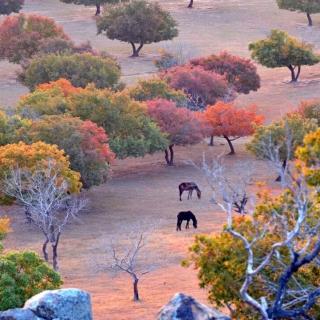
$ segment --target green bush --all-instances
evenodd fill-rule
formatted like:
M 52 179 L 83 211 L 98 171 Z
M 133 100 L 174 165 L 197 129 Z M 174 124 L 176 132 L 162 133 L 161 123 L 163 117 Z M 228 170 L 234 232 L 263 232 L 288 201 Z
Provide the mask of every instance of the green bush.
M 118 84 L 120 76 L 120 68 L 116 61 L 109 57 L 104 57 L 94 56 L 88 53 L 81 54 L 77 54 L 63 55 L 51 54 L 34 58 L 24 67 L 22 72 L 19 75 L 19 81 L 31 90 L 34 90 L 36 86 L 43 83 L 48 83 L 63 78 L 68 79 L 76 87 L 85 87 L 90 83 L 94 83 L 97 88 L 115 88 Z

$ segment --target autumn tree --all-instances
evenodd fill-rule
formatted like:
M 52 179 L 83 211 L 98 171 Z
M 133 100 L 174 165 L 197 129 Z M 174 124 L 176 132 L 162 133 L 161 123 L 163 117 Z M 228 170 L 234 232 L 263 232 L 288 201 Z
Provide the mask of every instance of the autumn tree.
M 105 34 L 108 38 L 113 40 L 116 39 L 121 41 L 130 43 L 133 51 L 132 57 L 138 57 L 140 51 L 144 45 L 165 40 L 170 40 L 178 35 L 178 30 L 176 26 L 176 23 L 169 13 L 161 8 L 159 4 L 155 3 L 149 3 L 143 0 L 135 0 L 127 4 L 122 4 L 111 8 L 105 12 L 103 14 L 101 18 L 97 20 L 97 28 L 99 34 Z
M 251 60 L 237 56 L 231 54 L 225 51 L 217 55 L 213 54 L 207 57 L 193 59 L 189 62 L 193 65 L 202 67 L 206 70 L 211 71 L 224 76 L 229 84 L 236 92 L 241 93 L 247 94 L 251 91 L 257 91 L 260 87 L 260 78 L 257 73 L 257 69 Z
M 165 151 L 165 158 L 167 165 L 172 166 L 174 163 L 174 145 L 187 145 L 199 143 L 203 138 L 202 125 L 200 121 L 193 112 L 185 108 L 178 108 L 174 102 L 162 99 L 152 100 L 147 102 L 148 106 L 148 112 L 150 116 L 158 125 L 163 133 L 167 134 L 169 142 L 169 146 Z
M 316 64 L 320 61 L 318 55 L 314 53 L 312 45 L 302 42 L 283 31 L 277 30 L 272 30 L 270 36 L 267 38 L 250 44 L 249 48 L 252 58 L 254 59 L 264 66 L 269 68 L 286 67 L 291 71 L 291 82 L 297 82 L 300 75 L 302 65 L 308 65 L 310 66 Z
M 115 88 L 118 84 L 120 76 L 120 67 L 112 58 L 95 56 L 88 53 L 84 53 L 82 54 L 61 55 L 51 54 L 34 58 L 23 69 L 23 70 L 19 75 L 19 80 L 31 90 L 34 90 L 37 85 L 64 78 L 69 80 L 76 87 L 84 87 L 93 82 L 97 88 Z
M 308 133 L 317 130 L 317 124 L 311 119 L 305 119 L 296 113 L 292 115 L 289 115 L 278 121 L 265 126 L 258 126 L 255 131 L 253 138 L 248 145 L 248 149 L 255 154 L 258 158 L 273 161 L 275 156 L 279 156 L 279 161 L 282 162 L 282 170 L 286 170 L 288 164 L 287 159 L 294 160 L 296 148 L 302 145 L 304 136 Z M 278 151 L 276 153 L 272 152 L 270 154 L 270 150 Z M 277 179 L 279 182 L 281 175 Z M 290 135 L 290 139 L 286 138 Z M 277 169 L 281 171 L 281 168 Z M 288 153 L 290 149 L 290 154 Z
M 21 97 L 19 101 L 16 109 L 17 113 L 27 118 L 38 118 L 44 115 L 56 115 L 63 114 L 68 112 L 68 97 L 74 93 L 79 92 L 84 89 L 74 87 L 69 80 L 63 79 L 59 79 L 59 80 L 48 83 L 39 84 L 34 91 Z
M 188 100 L 186 94 L 181 90 L 176 90 L 170 87 L 166 81 L 156 78 L 145 80 L 141 80 L 133 87 L 129 88 L 129 93 L 132 98 L 138 101 L 143 101 L 159 99 L 164 99 L 169 100 L 175 102 L 179 106 L 187 106 L 187 102 Z
M 194 110 L 205 109 L 207 105 L 215 103 L 220 100 L 232 100 L 234 97 L 233 90 L 229 88 L 228 84 L 223 76 L 210 71 L 205 70 L 199 66 L 193 67 L 190 65 L 181 65 L 183 66 L 174 67 L 166 71 L 162 76 L 169 84 L 172 87 L 177 90 L 183 90 L 189 99 L 188 108 Z
M 67 154 L 70 160 L 70 168 L 75 171 L 79 172 L 81 176 L 81 181 L 84 188 L 89 188 L 95 185 L 99 185 L 105 182 L 109 176 L 110 164 L 114 158 L 114 154 L 110 149 L 108 142 L 108 137 L 103 128 L 99 127 L 94 123 L 88 120 L 84 121 L 70 116 L 63 115 L 59 116 L 45 116 L 38 120 L 34 121 L 29 125 L 24 127 L 17 132 L 17 135 L 26 142 L 33 142 L 42 141 L 46 143 L 56 145 Z
M 251 106 L 243 109 L 237 108 L 232 104 L 222 103 L 224 102 L 218 102 L 217 104 L 208 107 L 204 112 L 204 116 L 206 120 L 210 125 L 212 130 L 211 135 L 214 136 L 223 137 L 227 142 L 230 148 L 230 155 L 236 154 L 232 142 L 233 141 L 242 137 L 247 136 L 253 134 L 255 130 L 255 126 L 262 124 L 263 120 L 262 116 L 256 114 L 255 107 Z
M 14 144 L 10 144 L 0 147 L 0 171 L 1 189 L 3 189 L 3 183 L 5 178 L 12 169 L 17 168 L 30 171 L 31 173 L 40 168 L 46 168 L 48 164 L 48 160 L 52 160 L 54 163 L 59 177 L 63 178 L 67 183 L 69 192 L 74 193 L 79 192 L 81 187 L 80 174 L 70 169 L 70 163 L 68 158 L 65 154 L 63 150 L 59 150 L 57 146 L 47 144 L 42 142 L 38 142 L 31 144 L 26 144 L 22 142 Z
M 319 127 L 320 123 L 320 101 L 316 99 L 312 100 L 310 100 L 302 101 L 299 106 L 297 110 L 295 112 L 299 114 L 304 118 L 309 119 L 314 119 L 317 123 Z
M 24 0 L 5 0 L 0 2 L 0 15 L 9 15 L 12 13 L 18 13 L 22 8 L 24 4 Z
M 8 217 L 4 216 L 3 216 L 1 217 L 0 218 L 0 255 L 1 255 L 3 248 L 1 242 L 11 230 L 10 225 L 10 219 Z
M 65 3 L 70 4 L 72 3 L 77 5 L 94 6 L 96 7 L 96 11 L 95 15 L 97 16 L 100 15 L 101 11 L 101 6 L 102 6 L 106 4 L 114 4 L 122 1 L 114 0 L 59 0 Z
M 54 20 L 43 16 L 19 14 L 18 16 L 12 16 L 5 18 L 0 27 L 0 59 L 6 59 L 14 63 L 20 63 L 25 60 L 31 58 L 36 53 L 37 53 L 43 41 L 45 41 L 49 38 L 59 38 L 69 40 L 68 36 L 64 33 L 63 29 L 56 24 Z
M 307 16 L 309 26 L 313 26 L 313 20 L 312 22 L 311 14 L 313 14 L 320 13 L 320 2 L 317 0 L 302 0 L 304 1 L 298 0 L 277 0 L 277 3 L 280 9 L 284 9 L 292 11 L 296 11 L 305 13 Z

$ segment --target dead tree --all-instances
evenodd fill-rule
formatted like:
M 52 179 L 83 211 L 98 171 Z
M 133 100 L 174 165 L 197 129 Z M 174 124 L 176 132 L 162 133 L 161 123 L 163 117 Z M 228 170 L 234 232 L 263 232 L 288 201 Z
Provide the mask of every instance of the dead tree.
M 152 270 L 142 270 L 139 267 L 137 262 L 139 254 L 144 247 L 146 243 L 145 241 L 145 237 L 144 233 L 139 233 L 128 242 L 130 242 L 127 249 L 126 249 L 125 253 L 119 253 L 120 249 L 115 247 L 114 243 L 111 243 L 111 252 L 112 258 L 113 264 L 112 262 L 111 268 L 115 271 L 121 271 L 128 274 L 132 278 L 133 292 L 133 301 L 140 301 L 138 286 L 139 281 L 142 276 L 150 272 Z
M 52 263 L 54 270 L 58 270 L 58 246 L 61 235 L 65 227 L 72 219 L 76 218 L 80 210 L 84 208 L 87 201 L 68 194 L 68 185 L 66 181 L 61 178 L 53 164 L 49 161 L 47 169 L 38 169 L 33 173 L 18 168 L 11 171 L 5 180 L 4 185 L 4 193 L 15 198 L 18 202 L 28 213 L 30 222 L 38 228 L 44 234 L 44 240 L 42 248 L 44 259 L 49 263 L 49 257 L 47 249 L 49 243 L 52 248 Z
M 246 252 L 246 268 L 242 285 L 240 291 L 240 295 L 245 302 L 258 312 L 262 320 L 287 319 L 314 319 L 310 314 L 310 310 L 317 302 L 320 297 L 320 287 L 297 280 L 297 272 L 310 263 L 318 271 L 320 266 L 320 222 L 312 218 L 314 211 L 310 209 L 314 200 L 318 195 L 318 190 L 307 185 L 304 178 L 299 172 L 291 173 L 287 166 L 284 170 L 280 156 L 275 149 L 269 150 L 267 144 L 264 149 L 271 155 L 270 157 L 281 178 L 283 189 L 290 193 L 292 203 L 288 214 L 283 214 L 283 210 L 288 209 L 288 204 L 284 203 L 278 212 L 275 208 L 267 222 L 256 221 L 253 210 L 249 212 L 254 228 L 254 236 L 248 237 L 235 229 L 233 207 L 237 194 L 230 186 L 221 159 L 217 159 L 211 166 L 204 161 L 202 169 L 212 187 L 213 193 L 213 202 L 225 212 L 227 222 L 226 231 L 242 242 Z M 280 274 L 276 280 L 267 279 L 265 283 L 267 292 L 262 296 L 255 296 L 250 290 L 255 284 L 256 278 L 263 277 L 263 273 L 268 267 L 272 268 L 275 263 L 279 266 Z M 277 233 L 279 237 L 262 256 L 257 257 L 255 249 L 257 243 L 275 231 L 277 225 Z M 286 153 L 290 156 L 291 150 Z

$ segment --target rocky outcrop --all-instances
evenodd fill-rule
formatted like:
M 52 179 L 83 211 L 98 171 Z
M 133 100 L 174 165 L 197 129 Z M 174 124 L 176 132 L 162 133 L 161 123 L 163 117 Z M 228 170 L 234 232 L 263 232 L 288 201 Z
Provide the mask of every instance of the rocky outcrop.
M 92 314 L 90 296 L 87 292 L 77 289 L 61 289 L 59 290 L 45 291 L 33 297 L 27 301 L 22 309 L 13 309 L 0 313 L 0 320 L 92 320 Z
M 159 313 L 157 319 L 160 320 L 230 320 L 230 318 L 224 315 L 218 311 L 207 306 L 199 302 L 192 297 L 181 293 L 176 293 L 169 303 L 162 308 Z

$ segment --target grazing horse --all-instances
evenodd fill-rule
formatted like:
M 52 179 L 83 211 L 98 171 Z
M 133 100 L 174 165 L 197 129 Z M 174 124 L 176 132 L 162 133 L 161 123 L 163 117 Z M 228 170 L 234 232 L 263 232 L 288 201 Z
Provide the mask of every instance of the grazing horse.
M 189 227 L 189 223 L 191 219 L 193 222 L 193 227 L 196 228 L 197 228 L 197 220 L 194 214 L 190 211 L 181 211 L 183 212 L 179 212 L 179 213 L 177 216 L 177 226 L 176 230 L 179 231 L 181 231 L 181 227 L 183 220 L 185 220 L 187 221 L 186 225 L 186 229 L 190 228 Z
M 196 183 L 192 182 L 184 182 L 179 185 L 179 193 L 180 201 L 182 201 L 182 197 L 181 199 L 182 194 L 184 191 L 188 191 L 188 198 L 186 199 L 191 199 L 192 197 L 193 190 L 196 190 L 198 199 L 202 198 L 201 197 L 201 192 Z

